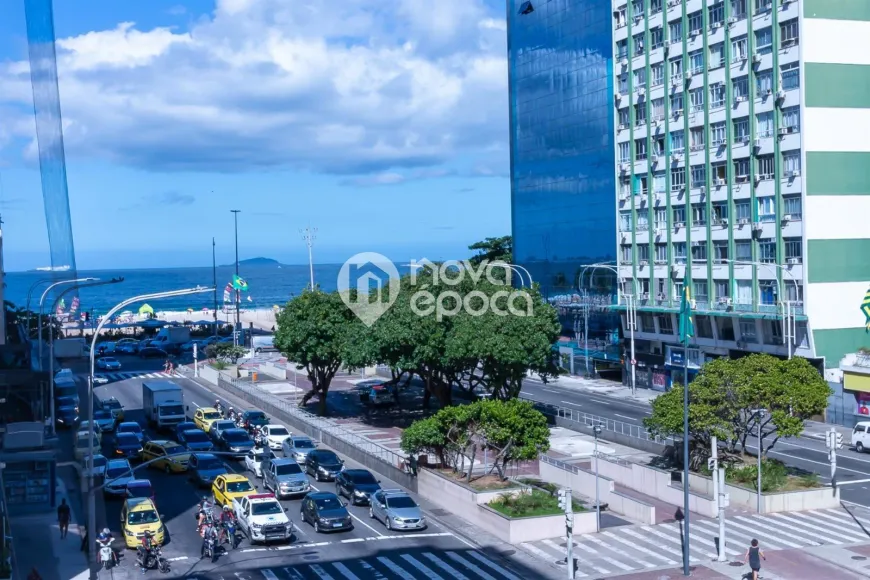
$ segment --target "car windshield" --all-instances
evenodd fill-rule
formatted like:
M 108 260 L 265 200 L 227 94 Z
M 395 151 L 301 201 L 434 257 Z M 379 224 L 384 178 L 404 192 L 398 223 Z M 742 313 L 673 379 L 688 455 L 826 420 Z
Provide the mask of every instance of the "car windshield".
M 211 430 L 219 430 L 230 429 L 235 428 L 235 423 L 232 421 L 218 421 L 212 424 Z
M 95 456 L 93 460 L 93 465 L 95 468 L 99 467 L 103 467 L 106 465 L 107 461 L 106 457 L 100 456 Z M 86 458 L 85 462 L 86 466 L 88 461 Z
M 231 493 L 235 493 L 251 491 L 254 490 L 249 481 L 239 481 L 237 482 L 229 482 L 227 485 L 227 491 Z
M 102 360 L 106 363 L 107 363 L 111 364 L 119 362 L 115 359 L 110 357 L 104 357 Z
M 193 443 L 202 442 L 206 442 L 210 441 L 207 435 L 201 431 L 197 430 L 195 431 L 185 431 L 184 435 L 187 442 L 195 442 Z
M 269 436 L 289 436 L 289 432 L 283 427 L 274 427 L 269 429 Z
M 167 405 L 159 407 L 159 414 L 162 416 L 172 416 L 183 415 L 184 413 L 183 409 L 181 405 Z
M 185 452 L 185 449 L 179 445 L 174 445 L 170 446 L 166 446 L 165 451 L 167 455 L 180 454 Z
M 141 433 L 142 431 L 141 427 L 137 424 L 123 424 L 118 427 L 118 433 Z
M 120 433 L 116 435 L 117 447 L 134 446 L 139 446 L 139 441 L 136 435 L 132 433 Z
M 112 412 L 100 410 L 94 412 L 94 420 L 113 420 L 113 417 L 111 413 Z
M 221 418 L 222 417 L 220 413 L 216 411 L 211 411 L 213 412 L 208 412 L 204 413 L 204 418 L 207 420 L 216 420 Z
M 222 468 L 224 467 L 223 462 L 215 458 L 211 459 L 200 460 L 197 467 L 201 470 L 210 470 Z
M 106 474 L 106 479 L 109 480 L 113 479 L 127 476 L 132 475 L 131 470 L 127 467 L 114 467 L 107 469 Z
M 393 508 L 400 509 L 407 508 L 411 508 L 418 507 L 414 500 L 407 496 L 397 496 L 395 497 L 387 497 L 387 503 L 388 507 Z
M 377 483 L 376 478 L 370 473 L 367 472 L 363 473 L 358 473 L 349 475 L 349 479 L 354 483 L 359 484 L 373 484 Z
M 293 446 L 297 449 L 313 449 L 314 445 L 312 441 L 308 439 L 298 439 L 293 442 Z
M 325 497 L 323 498 L 316 498 L 315 502 L 317 506 L 320 510 L 329 510 L 338 509 L 342 507 L 337 497 Z
M 271 501 L 269 502 L 264 502 L 254 503 L 252 506 L 252 515 L 258 516 L 263 515 L 270 515 L 282 513 L 283 510 L 277 501 Z
M 340 463 L 338 456 L 331 452 L 325 452 L 320 454 L 317 458 L 320 464 L 325 465 L 336 465 Z
M 277 475 L 285 475 L 298 474 L 302 472 L 300 466 L 295 463 L 288 463 L 275 466 Z
M 150 485 L 138 485 L 132 486 L 128 485 L 127 489 L 129 497 L 138 498 L 150 498 L 152 495 L 152 490 Z
M 247 419 L 250 420 L 261 420 L 265 419 L 265 414 L 261 412 L 249 412 L 247 415 Z
M 237 442 L 245 442 L 249 440 L 248 436 L 244 432 L 236 431 L 227 431 L 224 435 L 225 439 L 230 442 L 236 443 Z
M 132 512 L 128 514 L 127 523 L 130 525 L 153 524 L 158 522 L 159 518 L 157 512 L 154 510 L 144 510 L 142 511 Z

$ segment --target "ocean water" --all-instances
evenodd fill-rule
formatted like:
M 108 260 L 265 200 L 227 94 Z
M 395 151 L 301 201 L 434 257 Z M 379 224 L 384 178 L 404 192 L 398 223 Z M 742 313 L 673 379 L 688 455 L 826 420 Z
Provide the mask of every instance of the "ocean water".
M 80 312 L 89 311 L 94 315 L 103 314 L 122 301 L 138 295 L 203 286 L 213 287 L 213 271 L 211 267 L 184 268 L 78 271 L 78 277 L 94 277 L 103 280 L 124 277 L 123 283 L 80 289 Z M 240 275 L 248 284 L 248 292 L 242 294 L 242 309 L 270 308 L 274 305 L 283 306 L 292 296 L 300 293 L 310 283 L 309 267 L 304 265 L 240 266 Z M 6 274 L 5 299 L 23 308 L 26 304 L 28 291 L 35 282 L 51 278 L 53 274 L 45 272 L 11 272 Z M 164 298 L 148 303 L 157 311 L 184 311 L 191 307 L 198 312 L 203 308 L 213 308 L 214 294 L 209 292 L 174 298 Z M 315 282 L 322 290 L 335 291 L 340 264 L 319 264 L 314 267 Z M 223 307 L 223 290 L 234 274 L 234 266 L 216 268 L 218 308 Z M 31 297 L 31 309 L 38 310 L 39 300 L 48 283 L 37 286 Z M 64 297 L 67 308 L 71 305 L 70 293 Z M 136 311 L 140 305 L 131 305 L 128 309 Z M 51 307 L 47 297 L 45 309 Z M 57 274 L 59 281 L 65 275 Z

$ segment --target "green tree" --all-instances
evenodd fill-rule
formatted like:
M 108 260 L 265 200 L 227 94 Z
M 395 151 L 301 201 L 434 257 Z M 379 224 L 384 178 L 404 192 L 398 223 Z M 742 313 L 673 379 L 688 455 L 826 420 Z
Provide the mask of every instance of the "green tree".
M 549 449 L 549 440 L 550 432 L 546 417 L 534 408 L 533 403 L 514 399 L 506 401 L 480 401 L 485 447 L 493 452 L 492 461 L 501 478 L 505 478 L 505 468 L 510 462 L 534 460 Z
M 327 396 L 331 381 L 349 353 L 349 342 L 355 337 L 362 336 L 361 322 L 346 306 L 337 292 L 328 293 L 317 289 L 305 291 L 291 300 L 278 315 L 274 343 L 278 350 L 297 365 L 298 369 L 305 371 L 312 387 L 302 398 L 300 406 L 306 405 L 316 395 L 319 401 L 319 414 L 325 415 L 327 411 Z
M 209 345 L 206 349 L 206 355 L 210 358 L 214 358 L 232 364 L 237 364 L 238 360 L 246 355 L 248 351 L 244 347 L 227 342 L 220 342 Z
M 510 263 L 513 261 L 512 235 L 497 237 L 487 237 L 485 240 L 477 242 L 468 246 L 469 250 L 477 252 L 469 259 L 472 264 L 477 265 L 484 261 L 493 262 L 500 261 Z

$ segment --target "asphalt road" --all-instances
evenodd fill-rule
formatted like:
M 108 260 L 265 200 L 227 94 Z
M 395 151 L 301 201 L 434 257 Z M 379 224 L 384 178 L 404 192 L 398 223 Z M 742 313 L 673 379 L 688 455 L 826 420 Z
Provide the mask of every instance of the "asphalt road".
M 642 426 L 643 419 L 651 414 L 650 406 L 644 403 L 629 401 L 552 384 L 546 384 L 526 378 L 522 392 L 526 398 L 595 416 L 623 422 L 630 425 Z M 768 454 L 795 468 L 819 474 L 820 480 L 827 484 L 831 482 L 830 465 L 823 432 L 829 427 L 814 423 L 808 423 L 806 431 L 801 437 L 780 439 Z M 849 436 L 844 435 L 844 447 L 837 453 L 837 478 L 842 500 L 864 506 L 870 506 L 870 454 L 860 454 L 849 448 Z M 750 439 L 748 449 L 754 454 L 758 446 Z
M 369 518 L 367 506 L 349 507 L 356 526 L 351 531 L 317 535 L 299 516 L 300 499 L 281 501 L 296 526 L 296 536 L 290 544 L 252 545 L 244 538 L 236 549 L 220 555 L 214 563 L 199 559 L 201 540 L 195 529 L 194 515 L 197 502 L 205 495 L 211 495 L 210 489 L 195 489 L 184 474 L 169 475 L 159 471 L 141 468 L 136 470 L 137 477 L 150 479 L 154 487 L 157 507 L 170 536 L 163 553 L 172 561 L 172 572 L 166 577 L 237 578 L 244 580 L 305 579 L 331 580 L 336 579 L 399 578 L 403 580 L 449 578 L 473 580 L 517 580 L 522 577 L 535 577 L 534 572 L 522 569 L 519 563 L 508 565 L 497 555 L 489 556 L 432 520 L 427 529 L 420 532 L 390 532 L 380 523 Z M 97 504 L 98 528 L 108 527 L 116 539 L 116 546 L 122 554 L 122 563 L 113 571 L 112 578 L 142 577 L 135 565 L 135 553 L 124 549 L 120 524 L 121 499 L 99 497 Z M 134 420 L 145 426 L 142 410 L 141 392 L 143 379 L 133 378 L 112 382 L 100 389 L 109 391 L 125 406 L 125 421 Z M 212 406 L 216 396 L 197 383 L 185 378 L 173 378 L 184 390 L 185 403 L 192 413 L 196 406 Z M 160 371 L 163 361 L 146 361 L 133 357 L 121 358 L 124 371 Z M 261 480 L 245 470 L 244 462 L 227 460 L 230 470 L 244 474 L 261 490 Z M 314 489 L 334 491 L 334 483 L 319 483 L 309 478 Z M 399 485 L 380 477 L 383 488 L 399 488 Z M 85 376 L 85 365 L 75 365 L 72 370 Z M 104 447 L 110 447 L 112 436 L 105 434 Z M 362 467 L 347 459 L 347 467 Z M 155 439 L 167 435 L 148 432 Z

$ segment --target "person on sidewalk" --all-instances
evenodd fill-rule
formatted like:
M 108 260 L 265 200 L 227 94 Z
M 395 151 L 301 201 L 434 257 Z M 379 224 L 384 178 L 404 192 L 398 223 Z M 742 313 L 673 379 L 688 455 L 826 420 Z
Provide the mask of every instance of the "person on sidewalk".
M 760 549 L 758 539 L 752 539 L 751 544 L 744 557 L 744 565 L 748 561 L 751 571 L 751 576 L 752 580 L 758 580 L 761 566 L 761 560 L 767 560 L 763 553 Z
M 81 546 L 80 551 L 84 552 L 89 551 L 88 538 L 88 532 L 86 526 L 81 526 L 81 531 L 82 535 Z
M 66 503 L 66 499 L 62 499 L 61 503 L 57 509 L 57 514 L 60 533 L 62 539 L 67 536 L 69 524 L 71 517 L 71 513 L 69 505 Z

